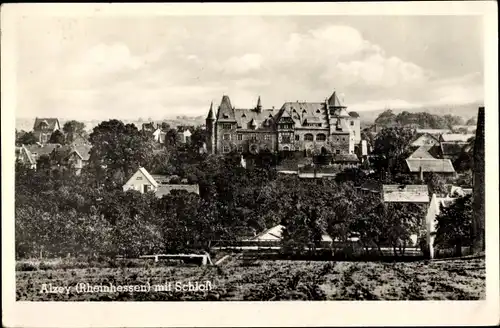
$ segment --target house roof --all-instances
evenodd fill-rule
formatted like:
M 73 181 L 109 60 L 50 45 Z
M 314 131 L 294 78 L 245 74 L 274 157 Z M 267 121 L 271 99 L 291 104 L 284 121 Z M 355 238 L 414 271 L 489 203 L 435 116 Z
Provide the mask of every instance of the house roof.
M 450 133 L 448 134 L 442 134 L 441 136 L 441 140 L 444 142 L 461 142 L 466 143 L 470 138 L 475 136 L 475 134 L 454 134 Z
M 157 182 L 160 184 L 162 184 L 169 183 L 170 179 L 170 177 L 166 175 L 152 174 L 151 175 L 155 180 Z
M 90 152 L 92 148 L 92 146 L 88 144 L 81 144 L 79 145 L 72 145 L 72 150 L 77 152 L 84 161 L 88 161 L 90 158 Z
M 60 125 L 58 119 L 56 118 L 36 118 L 34 124 L 33 130 L 38 130 L 40 126 L 40 124 L 44 123 L 47 124 L 49 130 L 50 129 L 51 130 L 60 129 Z
M 442 154 L 446 156 L 447 155 L 457 155 L 464 151 L 467 146 L 467 144 L 455 142 L 442 142 L 440 146 Z
M 277 241 L 281 240 L 282 236 L 282 233 L 285 227 L 282 225 L 277 225 L 260 233 L 256 236 L 251 239 L 251 240 L 258 241 Z M 328 235 L 323 233 L 322 237 L 322 241 L 331 242 L 332 238 Z
M 433 135 L 438 135 L 451 133 L 451 130 L 447 129 L 416 129 L 416 133 L 418 134 L 422 134 L 427 133 Z
M 421 203 L 425 203 L 429 202 L 429 194 L 427 185 L 382 185 L 382 193 L 384 202 L 406 202 Z
M 333 154 L 332 157 L 332 162 L 336 163 L 341 162 L 359 162 L 359 159 L 357 155 L 355 154 Z
M 424 133 L 417 136 L 414 141 L 412 141 L 411 145 L 414 146 L 431 145 L 435 145 L 439 144 L 439 141 L 437 136 L 429 133 Z
M 36 160 L 32 153 L 23 145 L 22 146 L 20 149 L 20 152 L 24 153 L 26 157 L 26 158 L 30 164 L 36 164 Z
M 334 91 L 328 100 L 328 106 L 331 107 L 345 107 L 340 101 L 337 95 L 336 91 Z
M 347 113 L 352 117 L 357 118 L 361 117 L 360 116 L 357 112 L 353 111 L 351 111 Z
M 367 180 L 358 188 L 365 191 L 376 192 L 378 192 L 377 193 L 381 191 L 381 187 L 382 185 L 379 181 L 371 180 Z
M 284 118 L 290 117 L 295 124 L 295 128 L 303 127 L 306 119 L 307 118 L 309 122 L 320 123 L 323 125 L 323 128 L 327 127 L 328 121 L 326 111 L 324 107 L 324 103 L 316 102 L 285 102 L 281 108 L 278 114 L 278 120 Z M 306 127 L 309 129 L 310 127 Z
M 185 191 L 194 193 L 199 194 L 199 185 L 195 184 L 163 184 L 159 185 L 157 190 L 154 194 L 159 198 L 160 198 L 171 193 L 172 190 L 185 190 Z
M 26 149 L 30 151 L 33 155 L 36 159 L 37 158 L 44 155 L 49 155 L 55 149 L 61 147 L 61 145 L 59 144 L 53 144 L 47 143 L 47 144 L 40 145 L 42 144 L 25 145 Z
M 218 108 L 217 115 L 217 121 L 222 122 L 235 122 L 235 116 L 234 109 L 231 103 L 229 96 L 225 95 L 224 95 Z
M 411 154 L 408 158 L 413 159 L 435 159 L 438 157 L 439 151 L 439 147 L 432 145 L 422 145 Z
M 125 184 L 126 185 L 128 185 L 137 174 L 140 173 L 155 187 L 158 187 L 159 185 L 157 181 L 153 178 L 145 168 L 141 167 L 139 167 L 139 168 L 129 179 Z
M 254 129 L 259 130 L 268 130 L 273 128 L 275 120 L 275 117 L 278 111 L 274 109 L 262 109 L 260 112 L 255 109 L 250 109 L 236 108 L 234 111 L 237 124 L 238 128 L 252 130 Z
M 206 119 L 213 120 L 215 119 L 213 111 L 213 102 L 211 102 L 210 108 Z
M 415 159 L 411 158 L 406 160 L 406 162 L 410 171 L 414 173 L 419 172 L 421 167 L 423 172 L 447 173 L 454 173 L 455 171 L 454 167 L 449 159 Z

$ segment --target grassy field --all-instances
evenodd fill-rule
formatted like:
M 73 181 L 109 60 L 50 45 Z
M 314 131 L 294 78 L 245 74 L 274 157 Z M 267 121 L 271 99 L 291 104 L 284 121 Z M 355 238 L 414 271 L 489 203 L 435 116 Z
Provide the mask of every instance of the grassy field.
M 233 257 L 217 267 L 181 266 L 161 266 L 149 265 L 145 267 L 117 268 L 94 267 L 75 269 L 52 269 L 16 272 L 17 286 L 17 300 L 24 301 L 141 301 L 218 300 L 225 301 L 238 300 L 261 301 L 296 300 L 476 300 L 485 298 L 485 260 L 481 259 L 396 263 L 369 262 L 242 261 Z M 102 290 L 90 292 L 78 283 L 83 283 L 87 286 L 121 286 L 122 291 L 107 292 Z M 128 286 L 143 286 L 143 291 L 125 291 Z M 206 290 L 196 289 L 196 281 Z M 54 293 L 49 293 L 51 287 L 59 289 Z M 184 288 L 189 289 L 189 281 L 193 290 L 180 290 Z M 166 286 L 162 291 L 157 286 Z

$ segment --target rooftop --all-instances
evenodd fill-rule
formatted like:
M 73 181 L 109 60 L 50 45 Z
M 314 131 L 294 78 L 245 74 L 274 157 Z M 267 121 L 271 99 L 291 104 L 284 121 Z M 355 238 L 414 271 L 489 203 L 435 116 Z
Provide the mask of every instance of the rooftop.
M 429 199 L 428 186 L 426 185 L 382 185 L 382 189 L 383 199 L 384 202 L 403 202 L 424 203 L 428 203 Z
M 420 172 L 421 167 L 423 172 L 447 173 L 454 173 L 455 171 L 454 167 L 449 159 L 420 159 L 410 158 L 405 160 L 410 171 L 410 172 L 415 173 Z

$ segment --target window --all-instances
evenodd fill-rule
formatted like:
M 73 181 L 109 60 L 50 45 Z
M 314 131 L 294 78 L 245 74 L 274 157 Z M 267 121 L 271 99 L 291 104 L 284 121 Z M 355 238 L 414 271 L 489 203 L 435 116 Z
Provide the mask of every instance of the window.
M 290 150 L 288 146 L 284 146 L 286 147 L 283 147 L 284 152 L 285 151 L 289 151 Z
M 304 140 L 307 141 L 312 141 L 314 140 L 314 136 L 311 134 L 305 134 L 304 136 Z
M 338 148 L 336 151 L 336 154 L 340 154 L 340 150 Z
M 243 151 L 243 146 L 241 145 L 239 145 L 237 149 L 238 152 L 242 153 Z
M 345 143 L 346 140 L 344 136 L 342 139 L 342 141 L 344 141 Z
M 337 136 L 336 141 L 339 142 L 340 140 L 339 136 L 338 138 Z
M 230 147 L 228 146 L 223 146 L 223 153 L 229 153 L 230 151 Z
M 325 141 L 326 139 L 326 135 L 324 134 L 319 134 L 316 136 L 316 140 L 319 141 Z
M 230 140 L 231 138 L 230 139 L 230 134 L 224 134 L 223 136 L 223 140 Z
M 298 141 L 300 140 L 300 135 L 295 135 L 295 140 Z
M 144 188 L 144 192 L 146 193 L 152 189 L 150 185 L 146 185 L 145 183 Z
M 143 180 L 143 178 L 144 177 L 140 176 L 135 179 L 137 180 Z
M 271 140 L 271 135 L 265 135 L 265 140 L 267 141 Z
M 257 136 L 255 135 L 251 135 L 250 138 L 251 141 L 256 141 L 257 140 Z
M 350 121 L 350 125 L 353 126 L 354 126 L 354 121 Z
M 232 125 L 230 124 L 225 123 L 227 124 L 222 124 L 223 129 L 228 130 L 230 130 L 232 127 Z
M 283 135 L 282 138 L 282 143 L 291 143 L 291 139 L 290 135 Z
M 237 136 L 237 140 L 241 141 L 242 139 L 243 141 L 243 135 L 242 134 L 238 134 Z

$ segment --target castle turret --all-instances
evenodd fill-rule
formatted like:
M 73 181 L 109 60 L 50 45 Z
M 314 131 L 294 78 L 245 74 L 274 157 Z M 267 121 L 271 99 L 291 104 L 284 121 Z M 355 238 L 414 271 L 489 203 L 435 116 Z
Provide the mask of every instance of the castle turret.
M 206 120 L 206 127 L 208 136 L 207 145 L 207 151 L 212 154 L 215 153 L 215 117 L 213 111 L 213 103 L 212 101 Z
M 256 110 L 259 114 L 262 110 L 262 108 L 261 99 L 259 95 L 256 108 Z

